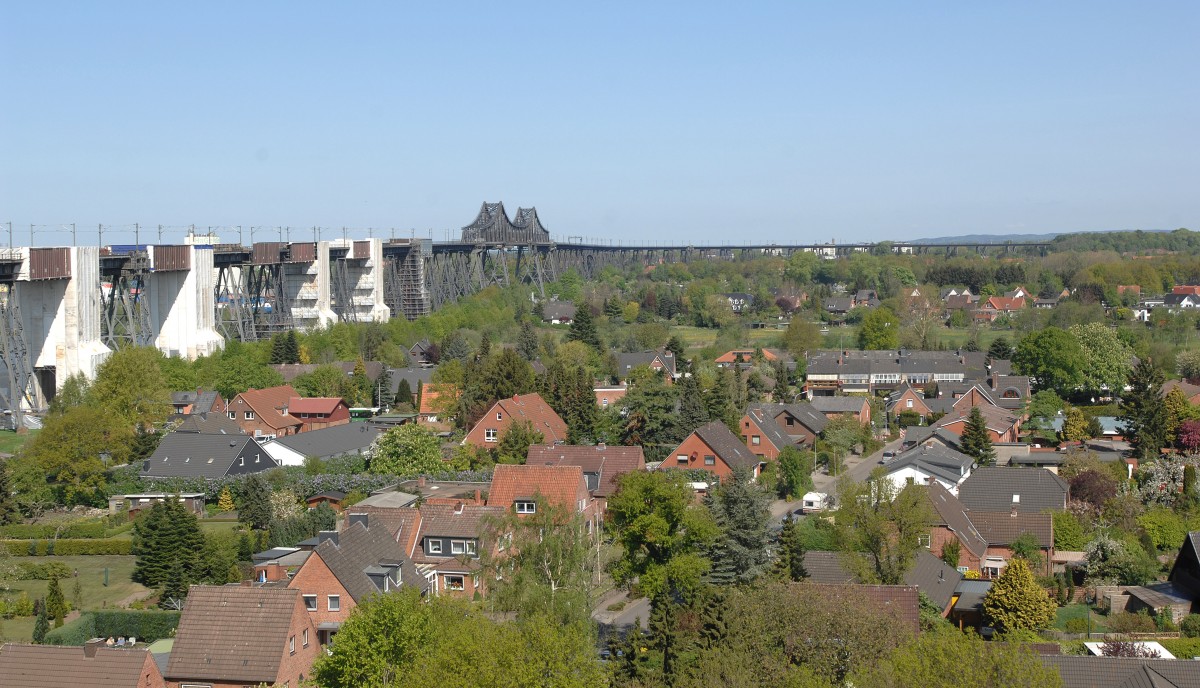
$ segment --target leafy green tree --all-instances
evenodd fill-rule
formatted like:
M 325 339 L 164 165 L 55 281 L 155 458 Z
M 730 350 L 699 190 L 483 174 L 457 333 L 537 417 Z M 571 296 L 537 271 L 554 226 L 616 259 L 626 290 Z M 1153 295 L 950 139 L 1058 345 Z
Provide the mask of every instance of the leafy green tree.
M 1181 378 L 1188 380 L 1193 380 L 1200 377 L 1200 350 L 1190 350 L 1181 352 L 1176 355 L 1176 369 Z
M 796 313 L 784 333 L 783 338 L 784 346 L 790 354 L 797 358 L 801 358 L 808 352 L 820 349 L 823 343 L 823 336 L 817 324 L 809 322 Z
M 271 337 L 271 346 L 270 363 L 273 365 L 285 364 L 288 362 L 286 348 L 286 335 L 282 334 L 276 334 Z
M 545 440 L 544 435 L 533 427 L 531 422 L 523 420 L 513 422 L 501 434 L 496 447 L 496 459 L 497 463 L 516 464 L 524 464 L 527 458 L 529 447 L 535 444 L 542 444 Z
M 720 531 L 708 510 L 694 503 L 694 494 L 681 471 L 630 472 L 621 477 L 618 490 L 608 502 L 608 517 L 617 542 L 622 548 L 622 557 L 613 565 L 612 572 L 619 584 L 626 585 L 636 579 L 642 592 L 651 598 L 660 590 L 693 590 L 709 567 L 709 561 L 700 554 L 717 539 Z
M 512 349 L 504 348 L 487 358 L 482 367 L 479 382 L 481 399 L 485 400 L 485 405 L 489 406 L 497 400 L 509 398 L 515 395 L 536 391 L 536 382 L 531 365 Z
M 1129 390 L 1123 394 L 1120 407 L 1123 433 L 1131 445 L 1136 455 L 1145 460 L 1156 458 L 1167 442 L 1168 413 L 1160 395 L 1160 390 L 1164 382 L 1164 373 L 1148 358 L 1141 358 L 1129 377 Z
M 900 320 L 896 314 L 886 307 L 878 307 L 871 310 L 864 316 L 858 332 L 858 340 L 859 348 L 866 350 L 882 350 L 895 349 L 899 347 Z
M 425 604 L 416 588 L 404 587 L 387 595 L 377 595 L 359 604 L 338 631 L 338 642 L 329 646 L 329 652 L 321 654 L 313 666 L 312 678 L 323 688 L 355 688 L 359 686 L 385 686 L 398 685 L 403 677 L 407 679 L 421 652 L 435 641 L 432 619 L 433 606 Z
M 67 377 L 64 381 L 62 388 L 51 401 L 49 407 L 49 415 L 58 415 L 87 402 L 87 393 L 90 386 L 90 380 L 82 373 L 76 373 Z
M 598 334 L 590 307 L 586 302 L 576 303 L 576 312 L 566 335 L 566 342 L 577 341 L 584 343 L 598 353 L 603 353 L 604 349 Z
M 350 398 L 347 400 L 351 406 L 360 407 L 365 406 L 371 398 L 371 385 L 366 373 L 365 363 L 360 356 L 356 361 L 350 377 Z
M 664 348 L 673 354 L 676 362 L 677 369 L 681 367 L 685 362 L 686 347 L 682 339 L 677 335 L 672 335 L 668 340 Z
M 171 411 L 171 396 L 159 363 L 164 354 L 152 347 L 125 347 L 111 353 L 97 370 L 96 378 L 89 388 L 87 396 L 88 404 L 112 416 L 130 427 L 152 427 L 162 423 Z
M 290 364 L 295 364 L 300 363 L 300 348 L 297 336 L 295 330 L 289 330 L 285 336 L 283 350 L 284 362 Z
M 622 402 L 627 411 L 623 440 L 623 444 L 642 446 L 649 460 L 662 457 L 681 439 L 675 412 L 676 390 L 665 382 L 662 375 L 644 366 L 631 371 L 628 391 Z
M 989 347 L 987 354 L 988 359 L 993 361 L 1000 360 L 1010 360 L 1016 351 L 1006 336 L 1000 336 L 993 340 Z
M 721 483 L 709 496 L 706 503 L 721 533 L 711 548 L 709 557 L 712 563 L 708 579 L 719 584 L 743 583 L 753 580 L 763 571 L 768 562 L 767 548 L 769 537 L 767 526 L 770 514 L 768 493 L 755 483 L 751 472 L 736 468 L 732 477 Z
M 395 403 L 397 395 L 404 390 L 400 387 L 408 389 L 407 396 L 400 397 L 403 403 L 412 404 L 412 393 L 406 379 L 401 379 L 397 394 L 392 393 L 392 372 L 385 364 L 376 380 L 372 383 L 372 402 L 374 406 L 385 409 L 389 408 Z
M 44 421 L 43 428 L 26 446 L 22 453 L 22 461 L 32 462 L 40 468 L 42 475 L 53 483 L 62 504 L 88 504 L 103 498 L 102 489 L 105 482 L 103 454 L 107 454 L 114 465 L 129 461 L 134 433 L 133 425 L 125 422 L 120 416 L 90 405 L 73 407 L 62 414 L 49 417 Z
M 1043 563 L 1043 558 L 1041 550 L 1041 545 L 1036 535 L 1031 532 L 1026 532 L 1021 534 L 1011 542 L 1010 547 L 1015 557 L 1020 557 L 1026 560 L 1032 569 L 1040 569 Z
M 13 494 L 13 488 L 11 484 L 8 461 L 0 458 L 0 525 L 20 522 L 22 517 L 18 503 Z
M 689 374 L 681 377 L 677 385 L 679 403 L 678 424 L 681 429 L 689 432 L 707 423 L 711 420 L 708 409 L 704 403 L 703 391 L 696 376 Z
M 958 569 L 961 553 L 961 545 L 959 539 L 951 539 L 943 545 L 942 553 L 940 557 L 947 565 Z
M 849 569 L 865 582 L 876 582 L 888 585 L 902 584 L 905 573 L 914 565 L 916 555 L 921 548 L 920 536 L 928 534 L 933 514 L 924 486 L 910 485 L 901 490 L 878 469 L 865 482 L 857 483 L 846 480 L 840 486 L 836 524 L 838 531 L 838 543 Z
M 813 488 L 812 474 L 814 467 L 814 457 L 812 451 L 803 451 L 793 446 L 789 446 L 781 450 L 777 458 L 779 469 L 779 497 L 786 499 L 793 499 L 803 495 Z
M 797 582 L 806 579 L 809 575 L 804 564 L 806 549 L 803 535 L 793 517 L 789 514 L 783 523 L 783 527 L 779 536 L 779 554 L 777 562 L 777 568 L 783 579 Z
M 394 402 L 400 404 L 415 404 L 415 396 L 407 379 L 401 379 L 397 386 L 397 390 L 394 397 Z
M 536 332 L 532 321 L 525 319 L 522 323 L 517 342 L 517 353 L 527 361 L 533 361 L 537 359 L 540 352 L 540 348 Z
M 1052 624 L 1055 617 L 1055 603 L 1037 582 L 1028 562 L 1024 558 L 1014 557 L 985 596 L 983 603 L 983 614 L 989 623 L 1004 633 L 1023 630 L 1038 631 Z
M 436 435 L 424 426 L 413 424 L 406 424 L 383 433 L 374 441 L 368 452 L 369 458 L 369 468 L 372 473 L 405 476 L 415 476 L 421 474 L 436 473 L 444 468 L 440 444 Z
M 316 367 L 310 372 L 296 376 L 292 381 L 291 385 L 301 396 L 310 397 L 339 397 L 353 400 L 353 392 L 345 374 L 340 367 L 332 364 L 324 364 Z
M 1124 387 L 1130 368 L 1133 352 L 1129 345 L 1122 341 L 1115 330 L 1102 321 L 1071 325 L 1069 332 L 1077 339 L 1084 354 L 1083 382 L 1085 389 L 1097 393 L 1119 394 Z
M 232 354 L 227 352 L 220 357 L 220 363 L 213 381 L 213 387 L 226 399 L 232 399 L 238 394 L 252 388 L 261 389 L 282 385 L 284 381 L 281 375 L 273 369 L 256 361 L 248 352 Z
M 471 357 L 471 352 L 470 345 L 460 331 L 456 330 L 445 337 L 438 348 L 438 362 L 458 361 L 465 364 Z
M 267 528 L 273 516 L 270 498 L 270 489 L 262 475 L 257 473 L 251 475 L 242 482 L 238 502 L 238 513 L 239 521 L 253 529 L 260 530 Z
M 1038 390 L 1053 390 L 1060 396 L 1069 396 L 1075 389 L 1084 384 L 1084 375 L 1087 358 L 1077 338 L 1069 332 L 1055 327 L 1048 327 L 1023 337 L 1012 360 L 1014 366 L 1020 373 L 1033 377 Z
M 974 458 L 982 466 L 994 465 L 996 458 L 996 453 L 993 447 L 991 437 L 979 406 L 975 406 L 971 409 L 964 427 L 962 438 L 962 449 L 963 453 Z
M 136 557 L 132 580 L 152 588 L 172 582 L 184 593 L 176 597 L 186 596 L 188 577 L 200 564 L 199 558 L 204 546 L 204 538 L 197 519 L 176 499 L 169 498 L 153 505 L 149 511 L 135 522 L 133 534 L 133 552 Z M 179 579 L 171 582 L 171 577 L 177 568 L 180 573 Z
M 1066 511 L 1055 511 L 1051 513 L 1053 521 L 1053 529 L 1056 549 L 1064 551 L 1081 551 L 1087 542 L 1083 528 L 1076 516 Z
M 821 433 L 821 437 L 833 456 L 834 460 L 830 467 L 830 472 L 835 475 L 841 462 L 856 446 L 864 441 L 866 432 L 865 428 L 855 417 L 848 415 L 842 415 L 829 420 Z
M 1012 642 L 985 643 L 977 634 L 963 633 L 951 627 L 923 633 L 916 639 L 900 646 L 882 662 L 866 667 L 847 684 L 862 688 L 899 688 L 909 686 L 921 686 L 925 688 L 958 688 L 964 684 L 964 674 L 971 676 L 970 683 L 984 688 L 1005 688 L 1009 686 L 1020 686 L 1032 688 L 1061 688 L 1062 682 L 1057 670 L 1047 664 L 1024 644 Z

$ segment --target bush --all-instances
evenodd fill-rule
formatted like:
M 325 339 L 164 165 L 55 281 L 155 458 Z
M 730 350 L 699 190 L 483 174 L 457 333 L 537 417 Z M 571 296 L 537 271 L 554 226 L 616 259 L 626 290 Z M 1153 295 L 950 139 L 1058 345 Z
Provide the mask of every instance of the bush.
M 88 640 L 98 637 L 94 622 L 94 616 L 90 614 L 84 614 L 74 621 L 47 632 L 44 645 L 62 645 L 79 646 L 85 644 Z
M 1161 639 L 1157 641 L 1168 651 L 1177 658 L 1184 659 L 1195 657 L 1200 657 L 1200 638 L 1187 637 L 1189 638 L 1171 639 Z
M 73 523 L 61 528 L 51 524 L 15 524 L 0 526 L 0 539 L 14 539 L 18 540 L 66 538 L 71 539 L 96 539 L 106 537 L 106 529 L 104 521 L 90 521 Z
M 1064 628 L 1067 633 L 1078 634 L 1087 633 L 1089 629 L 1089 624 L 1087 618 L 1072 618 L 1065 621 Z
M 6 619 L 34 616 L 34 604 L 26 592 L 22 592 L 16 598 L 8 599 L 0 599 L 0 616 Z
M 132 539 L 94 539 L 60 540 L 56 541 L 18 540 L 1 540 L 12 556 L 42 556 L 55 555 L 60 556 L 83 555 L 131 555 Z
M 72 572 L 70 568 L 61 562 L 51 561 L 53 562 L 38 563 L 23 562 L 19 564 L 18 580 L 48 580 L 52 577 L 62 579 L 70 577 Z
M 46 644 L 57 645 L 81 645 L 91 638 L 100 637 L 134 637 L 140 642 L 150 642 L 171 637 L 179 623 L 180 612 L 155 610 L 147 611 L 112 610 L 91 612 L 84 614 L 78 619 L 48 633 L 46 637 Z
M 1190 614 L 1183 619 L 1180 625 L 1180 629 L 1183 635 L 1188 638 L 1193 638 L 1200 637 L 1200 614 Z
M 1147 613 L 1137 613 L 1119 612 L 1108 617 L 1106 624 L 1109 631 L 1113 633 L 1152 633 L 1157 631 L 1155 619 Z

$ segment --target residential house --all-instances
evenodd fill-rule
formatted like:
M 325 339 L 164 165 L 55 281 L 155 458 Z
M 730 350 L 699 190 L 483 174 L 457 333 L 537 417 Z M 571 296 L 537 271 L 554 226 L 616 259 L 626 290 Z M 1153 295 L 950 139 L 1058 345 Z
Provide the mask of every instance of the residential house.
M 201 516 L 205 515 L 205 493 L 164 493 L 144 493 L 113 495 L 108 498 L 109 514 L 116 514 L 123 510 L 127 511 L 131 519 L 144 509 L 150 508 L 155 504 L 170 499 L 176 499 L 191 513 Z
M 735 314 L 740 314 L 751 309 L 754 303 L 754 295 L 747 293 L 727 293 L 723 295 L 728 301 L 732 310 Z
M 172 399 L 173 414 L 184 416 L 199 413 L 224 413 L 224 401 L 219 392 L 212 390 L 206 391 L 199 388 L 194 391 L 172 392 Z
M 809 402 L 813 408 L 824 414 L 827 418 L 831 419 L 846 415 L 852 416 L 860 423 L 865 425 L 871 423 L 871 407 L 867 398 L 860 396 L 814 396 Z
M 1061 678 L 1063 688 L 1187 688 L 1200 685 L 1200 662 L 1174 659 L 1065 655 L 1042 655 L 1039 659 L 1047 667 L 1056 671 Z
M 495 445 L 499 440 L 501 435 L 515 422 L 527 422 L 532 426 L 533 430 L 542 434 L 542 441 L 548 443 L 562 442 L 566 441 L 568 430 L 566 424 L 538 393 L 528 393 L 497 401 L 480 419 L 466 435 L 462 443 L 486 448 Z
M 881 303 L 875 290 L 869 289 L 860 289 L 855 294 L 853 298 L 853 307 L 858 308 L 858 307 L 873 308 L 878 307 Z
M 332 490 L 317 493 L 305 499 L 306 505 L 309 510 L 314 509 L 323 504 L 329 505 L 331 508 L 340 513 L 342 510 L 341 502 L 345 499 L 347 493 L 340 491 Z
M 817 396 L 832 396 L 840 392 L 871 396 L 883 391 L 892 392 L 904 384 L 917 387 L 933 382 L 938 384 L 964 382 L 969 376 L 984 375 L 986 353 L 978 356 L 978 373 L 970 352 L 912 351 L 906 349 L 882 351 L 845 350 L 810 352 L 808 357 L 806 391 L 809 398 Z
M 596 399 L 597 405 L 604 410 L 611 406 L 621 407 L 622 401 L 628 390 L 627 385 L 622 384 L 618 385 L 612 385 L 598 386 L 593 389 Z
M 978 532 L 988 542 L 983 573 L 985 577 L 997 577 L 1013 555 L 1012 543 L 1024 534 L 1031 534 L 1035 537 L 1042 556 L 1042 569 L 1036 573 L 1050 575 L 1053 569 L 1054 553 L 1053 519 L 1049 512 L 1038 513 L 1018 512 L 1015 505 L 1007 512 L 968 511 L 968 516 Z
M 889 417 L 895 419 L 905 412 L 916 413 L 919 417 L 921 423 L 925 423 L 927 418 L 931 415 L 931 411 L 926 402 L 922 391 L 909 385 L 905 384 L 889 395 L 885 403 L 886 412 Z
M 618 368 L 618 376 L 624 383 L 628 383 L 630 373 L 635 368 L 644 366 L 663 373 L 665 378 L 670 381 L 678 378 L 674 353 L 669 351 L 650 351 L 627 353 L 621 353 L 617 354 Z
M 183 433 L 244 435 L 242 428 L 236 421 L 232 420 L 223 412 L 201 412 L 175 417 L 180 419 L 171 432 Z
M 741 437 L 747 448 L 764 462 L 776 460 L 780 452 L 788 446 L 797 446 L 797 441 L 790 436 L 771 414 L 762 408 L 751 406 L 741 420 L 739 425 Z
M 388 428 L 382 426 L 364 422 L 362 423 L 350 423 L 279 438 L 263 443 L 262 448 L 281 466 L 300 466 L 309 457 L 327 460 L 337 457 L 364 454 L 377 437 Z
M 303 423 L 289 414 L 288 402 L 297 397 L 297 393 L 291 386 L 283 385 L 260 390 L 250 389 L 235 396 L 226 407 L 229 418 L 238 422 L 247 435 L 270 438 L 292 435 L 300 431 Z
M 733 475 L 734 469 L 745 469 L 755 478 L 758 474 L 763 460 L 751 452 L 741 440 L 719 421 L 713 421 L 698 428 L 686 437 L 681 443 L 661 464 L 661 468 L 682 469 L 703 469 L 709 471 L 719 480 L 723 480 Z
M 1010 316 L 1015 314 L 1024 308 L 1027 300 L 1022 296 L 992 296 L 978 305 L 973 315 L 974 320 L 978 322 L 992 322 L 1001 315 Z
M 300 592 L 306 612 L 316 630 L 318 643 L 326 645 L 357 605 L 372 594 L 385 593 L 406 584 L 427 592 L 429 582 L 418 573 L 413 563 L 382 519 L 363 513 L 352 513 L 347 516 L 346 526 L 341 532 L 323 532 L 318 535 L 319 543 L 288 583 L 287 587 Z
M 942 616 L 946 616 L 953 605 L 956 587 L 964 575 L 927 551 L 919 551 L 913 566 L 908 569 L 903 578 L 904 585 L 917 588 L 920 593 L 924 593 L 935 606 L 942 610 Z M 850 584 L 859 582 L 857 576 L 846 568 L 844 555 L 839 552 L 809 551 L 804 554 L 804 566 L 811 582 L 825 584 Z
M 953 293 L 943 298 L 945 311 L 949 313 L 953 311 L 969 311 L 974 309 L 978 303 L 980 298 L 978 295 L 971 294 L 968 289 L 958 294 Z
M 961 405 L 957 403 L 949 409 L 947 415 L 935 422 L 932 427 L 936 429 L 944 429 L 958 436 L 963 435 L 972 408 L 978 408 L 988 429 L 989 435 L 993 443 L 1016 443 L 1019 439 L 1020 417 L 1013 412 L 999 407 L 984 403 L 973 407 L 969 405 L 970 397 L 963 397 Z
M 972 511 L 997 512 L 1009 513 L 1014 508 L 1020 513 L 1040 513 L 1044 511 L 1065 511 L 1068 499 L 1069 487 L 1065 480 L 1043 468 L 978 467 L 960 487 L 958 498 Z
M 165 435 L 152 455 L 144 460 L 140 474 L 144 478 L 201 478 L 212 480 L 227 476 L 260 472 L 279 466 L 251 437 L 242 435 L 234 436 L 171 432 Z
M 1200 404 L 1200 385 L 1190 383 L 1190 382 L 1178 380 L 1169 380 L 1163 384 L 1160 394 L 1164 397 L 1173 389 L 1179 389 L 1187 398 L 1190 404 Z
M 28 645 L 9 643 L 0 648 L 0 686 L 7 688 L 46 688 L 84 686 L 96 688 L 165 688 L 166 684 L 153 656 L 145 646 L 131 647 L 106 647 L 104 639 L 94 639 L 81 646 Z
M 843 316 L 854 308 L 854 299 L 851 297 L 827 297 L 822 301 L 822 305 L 826 312 L 832 315 Z
M 749 405 L 747 411 L 753 421 L 760 416 L 772 418 L 794 443 L 800 446 L 811 447 L 828 422 L 826 417 L 805 401 L 789 404 L 774 404 L 762 403 Z
M 240 688 L 247 685 L 299 686 L 311 673 L 312 665 L 321 652 L 316 629 L 305 606 L 299 589 L 243 585 L 222 586 L 190 586 L 164 676 L 171 686 L 210 686 L 214 688 Z
M 1032 382 L 1029 376 L 995 374 L 990 377 L 991 387 L 990 398 L 994 404 L 1011 411 L 1022 411 L 1032 396 Z
M 1172 294 L 1181 295 L 1187 295 L 1200 297 L 1200 285 L 1175 285 L 1172 289 Z
M 441 430 L 448 430 L 454 417 L 454 410 L 461 392 L 456 385 L 449 383 L 430 383 L 422 387 L 420 395 L 420 404 L 416 421 L 418 424 L 430 426 L 434 429 Z
M 899 490 L 910 484 L 926 485 L 936 481 L 952 494 L 957 494 L 959 487 L 971 474 L 975 467 L 975 460 L 971 457 L 949 448 L 937 445 L 929 446 L 921 445 L 904 452 L 886 464 L 886 476 Z
M 1052 297 L 1044 298 L 1040 297 L 1034 300 L 1033 305 L 1034 309 L 1051 309 L 1056 308 L 1060 301 L 1059 297 Z
M 972 522 L 963 503 L 940 483 L 934 480 L 928 486 L 928 496 L 933 509 L 934 517 L 930 524 L 930 534 L 925 544 L 933 555 L 939 558 L 943 556 L 945 546 L 952 541 L 959 541 L 958 572 L 981 571 L 987 555 L 988 544 Z
M 389 369 L 388 374 L 390 381 L 390 390 L 396 404 L 408 403 L 416 405 L 418 389 L 427 388 L 432 381 L 433 374 L 438 369 L 434 364 L 424 366 L 411 366 L 404 368 Z M 411 393 L 411 398 L 396 398 L 402 381 L 407 382 Z
M 481 578 L 479 556 L 490 526 L 504 516 L 505 509 L 493 506 L 480 506 L 459 502 L 454 504 L 423 504 L 417 509 L 420 519 L 417 525 L 410 555 L 418 571 L 429 581 L 431 594 L 471 599 L 478 593 L 482 595 L 486 593 L 484 582 Z
M 487 500 L 488 506 L 497 507 L 507 511 L 511 509 L 519 516 L 527 516 L 537 513 L 539 509 L 552 505 L 570 514 L 581 514 L 590 532 L 602 513 L 594 501 L 582 466 L 571 462 L 548 464 L 542 462 L 538 464 L 515 465 L 499 464 L 495 466 Z
M 956 451 L 962 451 L 962 441 L 961 436 L 942 428 L 926 426 L 916 426 L 905 429 L 901 452 L 918 446 L 937 447 L 947 448 Z
M 542 308 L 543 312 L 542 321 L 554 324 L 568 324 L 573 322 L 576 311 L 576 307 L 574 303 L 562 301 L 552 300 L 545 303 Z
M 742 363 L 749 364 L 754 360 L 756 349 L 735 349 L 727 352 L 716 358 L 715 362 L 718 367 L 730 367 L 737 363 Z M 773 362 L 779 360 L 780 356 L 776 351 L 769 349 L 759 349 L 764 360 L 768 362 Z
M 1164 305 L 1169 309 L 1173 311 L 1179 309 L 1187 309 L 1200 307 L 1200 295 L 1196 295 L 1189 293 L 1173 293 L 1165 295 L 1164 300 Z
M 350 413 L 348 404 L 342 398 L 324 397 L 291 397 L 287 404 L 288 414 L 302 423 L 299 432 L 308 432 L 348 424 L 350 420 Z
M 414 363 L 418 365 L 431 365 L 437 363 L 437 347 L 427 339 L 423 339 L 414 343 L 408 351 L 409 358 Z
M 580 466 L 588 491 L 600 516 L 606 511 L 607 501 L 616 491 L 621 477 L 629 473 L 646 470 L 643 449 L 638 446 L 612 446 L 601 443 L 595 446 L 561 445 L 531 445 L 528 451 L 526 465 Z

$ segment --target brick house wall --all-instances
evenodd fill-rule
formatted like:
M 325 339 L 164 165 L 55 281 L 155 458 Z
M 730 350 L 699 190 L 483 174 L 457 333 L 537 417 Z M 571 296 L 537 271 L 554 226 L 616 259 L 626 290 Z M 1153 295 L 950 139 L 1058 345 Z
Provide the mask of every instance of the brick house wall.
M 694 433 L 686 438 L 672 453 L 663 460 L 661 468 L 682 469 L 702 469 L 713 473 L 718 479 L 723 480 L 732 476 L 732 469 L 718 456 L 716 452 Z M 707 457 L 711 457 L 712 463 L 707 463 Z M 680 456 L 685 457 L 683 461 L 678 460 Z
M 945 544 L 952 540 L 958 540 L 957 535 L 946 526 L 939 525 L 931 527 L 930 538 L 930 552 L 935 556 L 941 558 Z M 965 544 L 960 542 L 959 566 L 977 572 L 981 572 L 981 560 L 968 549 Z
M 799 444 L 809 447 L 811 447 L 815 441 L 817 435 L 799 421 L 786 412 L 782 412 L 776 416 L 775 420 L 784 431 Z
M 993 443 L 1014 443 L 1018 441 L 1018 426 L 1015 424 L 1004 432 L 999 433 L 989 428 L 988 432 Z M 965 430 L 967 419 L 963 418 L 945 423 L 942 427 L 951 432 L 961 436 Z
M 302 599 L 298 598 L 294 609 L 289 631 L 289 639 L 283 649 L 283 656 L 275 684 L 277 686 L 299 687 L 304 679 L 310 678 L 313 664 L 322 651 L 315 626 L 304 606 Z M 295 652 L 290 652 L 290 638 L 295 638 Z M 307 646 L 304 641 L 307 633 Z
M 750 452 L 766 460 L 771 461 L 777 460 L 780 450 L 762 432 L 757 423 L 750 415 L 746 414 L 742 418 L 739 424 L 740 435 Z M 754 444 L 757 436 L 758 443 Z
M 232 400 L 226 407 L 226 414 L 241 427 L 244 433 L 251 436 L 262 435 L 274 435 L 281 437 L 293 435 L 298 427 L 298 420 L 297 425 L 277 429 L 266 423 L 240 395 Z M 245 417 L 247 413 L 251 414 L 250 418 Z
M 301 424 L 300 432 L 305 432 L 343 425 L 350 423 L 350 414 L 348 405 L 341 400 L 331 414 L 314 414 L 301 414 L 297 419 Z
M 594 390 L 597 406 L 601 408 L 620 407 L 623 399 L 627 392 L 627 388 L 600 388 Z
M 486 596 L 482 578 L 477 573 L 456 571 L 439 571 L 435 575 L 435 583 L 438 596 L 471 600 L 477 592 L 481 597 Z M 463 589 L 459 590 L 451 588 L 452 580 L 462 579 Z
M 318 554 L 314 551 L 295 574 L 287 587 L 299 590 L 302 595 L 316 595 L 316 609 L 310 612 L 305 605 L 306 613 L 311 620 L 314 626 L 327 622 L 344 623 L 356 605 L 352 598 Z M 329 610 L 329 595 L 337 595 L 340 601 L 339 610 Z
M 906 411 L 912 411 L 918 413 L 923 419 L 928 417 L 931 411 L 925 402 L 924 398 L 913 389 L 907 389 L 900 397 L 893 410 L 893 414 L 897 417 L 902 413 Z M 908 405 L 911 400 L 912 404 L 911 407 Z
M 1035 575 L 1052 575 L 1053 559 L 1054 552 L 1052 548 L 1041 548 L 1040 550 L 1043 560 L 1040 570 L 1034 569 Z M 1006 561 L 1010 561 L 1013 555 L 1013 551 L 1010 546 L 989 545 L 984 556 L 993 557 L 1001 557 Z

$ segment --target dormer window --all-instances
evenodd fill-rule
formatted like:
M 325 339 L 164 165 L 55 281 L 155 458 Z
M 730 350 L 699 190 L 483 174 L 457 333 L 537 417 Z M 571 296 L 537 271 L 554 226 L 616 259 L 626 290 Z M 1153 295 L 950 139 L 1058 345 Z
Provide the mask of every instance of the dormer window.
M 427 543 L 427 549 L 430 554 L 438 554 L 442 553 L 442 541 L 435 539 L 430 539 L 426 541 Z
M 531 514 L 536 513 L 536 503 L 531 500 L 521 500 L 515 502 L 515 510 L 517 514 Z

